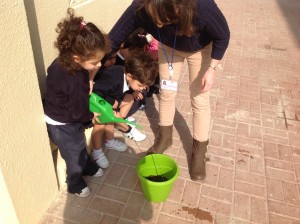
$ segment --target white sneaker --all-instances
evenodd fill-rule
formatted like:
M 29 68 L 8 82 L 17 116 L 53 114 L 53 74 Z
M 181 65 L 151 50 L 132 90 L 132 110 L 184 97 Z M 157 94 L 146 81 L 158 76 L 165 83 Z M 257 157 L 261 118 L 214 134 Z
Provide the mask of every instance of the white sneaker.
M 109 166 L 109 162 L 106 157 L 103 151 L 101 150 L 93 150 L 92 155 L 93 158 L 96 162 L 99 167 L 104 168 L 110 167 Z
M 88 187 L 84 187 L 86 188 L 82 189 L 80 193 L 76 193 L 74 194 L 80 197 L 88 197 L 91 193 L 90 189 Z
M 139 110 L 143 111 L 147 108 L 146 107 L 143 103 L 139 108 Z
M 131 130 L 129 133 L 123 133 L 123 136 L 131 139 L 134 141 L 139 142 L 145 140 L 146 137 L 147 136 L 139 131 L 138 130 L 135 126 L 132 126 L 130 125 L 132 129 Z
M 128 147 L 125 143 L 122 142 L 117 140 L 118 139 L 113 139 L 105 143 L 105 147 L 109 149 L 113 149 L 117 151 L 122 152 L 126 151 Z
M 126 118 L 126 120 L 132 122 L 136 123 L 136 119 L 134 117 L 130 116 L 131 117 Z
M 99 177 L 103 176 L 104 173 L 102 169 L 100 167 L 97 172 L 92 176 L 95 177 Z

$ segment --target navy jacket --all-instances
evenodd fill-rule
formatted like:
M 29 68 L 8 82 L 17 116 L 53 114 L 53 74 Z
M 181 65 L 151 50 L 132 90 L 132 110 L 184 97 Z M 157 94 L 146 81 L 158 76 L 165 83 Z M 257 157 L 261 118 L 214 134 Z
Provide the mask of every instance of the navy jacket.
M 44 110 L 46 115 L 56 121 L 64 123 L 71 123 L 78 122 L 85 123 L 91 120 L 94 115 L 89 110 L 89 72 L 83 69 L 79 71 L 74 74 L 69 74 L 67 70 L 59 63 L 57 58 L 49 67 L 47 71 L 48 74 L 46 80 L 46 93 L 43 102 Z
M 121 101 L 124 94 L 123 92 L 124 82 L 124 67 L 120 65 L 114 65 L 100 70 L 95 77 L 94 80 L 93 92 L 100 96 L 105 100 L 112 105 L 115 103 L 115 99 L 117 102 Z
M 213 0 L 196 0 L 196 9 L 197 15 L 194 19 L 193 22 L 196 28 L 196 32 L 192 37 L 184 36 L 177 36 L 177 39 L 175 47 L 176 50 L 187 52 L 194 52 L 203 48 L 212 42 L 212 53 L 211 58 L 221 60 L 229 44 L 230 33 L 228 25 L 225 18 Z M 133 0 L 132 4 L 128 7 L 109 33 L 109 37 L 112 41 L 113 50 L 117 51 L 122 42 L 124 41 L 131 32 L 140 27 L 144 28 L 149 33 L 156 39 L 162 43 L 170 47 L 173 47 L 176 30 L 176 25 L 173 24 L 164 26 L 159 29 L 161 40 L 158 35 L 158 28 L 149 15 L 145 11 L 145 9 L 141 9 L 140 13 L 136 13 L 137 9 L 137 0 Z

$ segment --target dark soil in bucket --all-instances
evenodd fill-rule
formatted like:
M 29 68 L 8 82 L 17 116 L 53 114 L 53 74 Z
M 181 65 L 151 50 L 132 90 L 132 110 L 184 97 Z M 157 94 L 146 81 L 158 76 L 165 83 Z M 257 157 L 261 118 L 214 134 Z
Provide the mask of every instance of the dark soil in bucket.
M 144 177 L 148 180 L 155 182 L 164 182 L 169 180 L 163 176 L 159 175 L 157 176 L 151 175 L 147 177 Z

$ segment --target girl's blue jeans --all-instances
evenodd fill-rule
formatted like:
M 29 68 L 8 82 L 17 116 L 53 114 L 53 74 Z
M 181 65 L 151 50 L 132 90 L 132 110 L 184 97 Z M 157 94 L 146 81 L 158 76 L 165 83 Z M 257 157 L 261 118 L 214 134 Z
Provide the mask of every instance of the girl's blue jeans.
M 92 176 L 98 171 L 99 167 L 92 161 L 90 157 L 87 153 L 86 144 L 86 140 L 84 132 L 85 129 L 81 123 L 70 123 L 72 124 L 60 125 L 53 125 L 47 124 L 47 128 L 49 136 L 53 143 L 57 145 L 62 157 L 66 163 L 67 173 L 67 177 L 66 181 L 68 188 L 68 193 L 80 193 L 81 190 L 87 186 L 87 185 L 83 179 L 83 175 L 88 175 Z

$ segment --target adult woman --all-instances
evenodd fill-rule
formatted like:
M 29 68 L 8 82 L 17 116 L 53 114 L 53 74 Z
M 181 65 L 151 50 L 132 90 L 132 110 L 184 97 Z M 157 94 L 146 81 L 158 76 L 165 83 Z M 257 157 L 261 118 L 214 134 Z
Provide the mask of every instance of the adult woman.
M 173 123 L 175 112 L 175 99 L 177 91 L 177 82 L 180 78 L 180 71 L 185 58 L 187 60 L 189 71 L 190 95 L 193 114 L 193 138 L 192 161 L 190 173 L 192 180 L 201 180 L 206 177 L 205 166 L 206 159 L 205 154 L 207 150 L 210 118 L 209 91 L 212 87 L 218 63 L 222 58 L 228 46 L 230 33 L 227 23 L 223 15 L 213 0 L 134 0 L 123 14 L 109 33 L 113 49 L 117 49 L 128 34 L 138 27 L 141 27 L 151 34 L 160 42 L 158 55 L 159 59 L 159 71 L 161 83 L 159 110 L 159 125 L 160 131 L 157 140 L 153 146 L 154 153 L 163 153 L 168 147 L 172 145 L 172 135 Z

